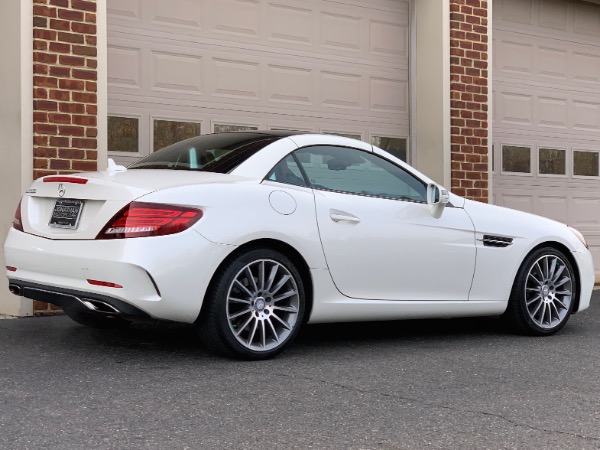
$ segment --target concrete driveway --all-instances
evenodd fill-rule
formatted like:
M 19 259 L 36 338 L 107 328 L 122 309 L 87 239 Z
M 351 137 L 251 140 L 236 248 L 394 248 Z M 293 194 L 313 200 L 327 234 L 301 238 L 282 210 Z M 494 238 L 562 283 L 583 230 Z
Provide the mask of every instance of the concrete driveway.
M 308 326 L 295 345 L 280 357 L 266 362 L 240 362 L 212 357 L 200 346 L 191 327 L 164 323 L 136 325 L 125 331 L 99 331 L 81 327 L 65 317 L 0 320 L 0 449 L 78 449 L 109 448 L 155 449 L 212 448 L 299 448 L 506 449 L 598 449 L 600 444 L 600 297 L 596 290 L 591 309 L 574 317 L 560 334 L 547 338 L 530 338 L 506 334 L 497 319 L 438 320 L 361 324 Z

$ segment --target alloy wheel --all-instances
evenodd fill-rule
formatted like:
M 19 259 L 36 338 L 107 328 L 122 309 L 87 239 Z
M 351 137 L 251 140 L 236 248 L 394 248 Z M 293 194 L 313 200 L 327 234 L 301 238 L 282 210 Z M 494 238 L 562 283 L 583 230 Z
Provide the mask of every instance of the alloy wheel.
M 239 271 L 230 284 L 227 295 L 226 311 L 229 328 L 239 343 L 249 350 L 261 352 L 268 351 L 278 347 L 284 343 L 293 331 L 298 319 L 300 304 L 298 285 L 290 271 L 285 266 L 278 262 L 270 259 L 259 259 L 248 264 Z
M 573 276 L 568 266 L 563 259 L 553 254 L 546 254 L 537 259 L 528 272 L 525 285 L 525 295 L 526 311 L 533 322 L 538 326 L 544 329 L 552 329 L 562 322 L 569 314 L 573 293 Z

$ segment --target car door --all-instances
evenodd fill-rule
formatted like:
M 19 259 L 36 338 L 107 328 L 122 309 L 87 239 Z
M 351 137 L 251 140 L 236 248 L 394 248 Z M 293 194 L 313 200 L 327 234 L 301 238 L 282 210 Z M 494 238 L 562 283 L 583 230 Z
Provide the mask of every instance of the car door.
M 310 146 L 297 150 L 294 154 L 315 192 L 316 215 L 323 249 L 333 280 L 340 292 L 349 297 L 378 300 L 426 300 L 430 301 L 467 300 L 474 272 L 476 255 L 474 228 L 470 219 L 462 208 L 447 206 L 439 218 L 434 218 L 426 201 L 426 184 L 404 169 L 373 153 L 346 147 L 324 146 Z

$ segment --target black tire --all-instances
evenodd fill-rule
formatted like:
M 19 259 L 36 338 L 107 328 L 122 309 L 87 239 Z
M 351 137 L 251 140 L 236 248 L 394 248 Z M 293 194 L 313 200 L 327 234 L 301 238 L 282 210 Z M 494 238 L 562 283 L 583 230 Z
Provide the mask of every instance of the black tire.
M 536 250 L 527 256 L 520 267 L 513 285 L 507 309 L 502 316 L 512 330 L 520 334 L 539 336 L 545 336 L 553 334 L 560 330 L 567 322 L 572 312 L 578 293 L 577 278 L 569 259 L 560 251 L 551 247 L 544 247 Z
M 74 321 L 80 324 L 91 328 L 100 329 L 121 329 L 129 326 L 131 322 L 120 317 L 112 316 L 104 316 L 73 309 L 64 309 L 65 314 Z
M 205 346 L 214 353 L 239 359 L 256 360 L 271 358 L 279 353 L 293 342 L 302 325 L 305 309 L 305 289 L 299 272 L 290 259 L 280 252 L 266 248 L 256 248 L 237 256 L 216 274 L 205 297 L 203 308 L 196 325 L 196 329 Z M 274 271 L 273 279 L 269 276 Z

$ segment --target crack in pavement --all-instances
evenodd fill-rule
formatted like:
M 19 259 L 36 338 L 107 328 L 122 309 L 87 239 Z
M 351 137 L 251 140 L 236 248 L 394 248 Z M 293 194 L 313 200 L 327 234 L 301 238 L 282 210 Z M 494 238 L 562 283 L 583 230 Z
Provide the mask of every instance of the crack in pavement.
M 427 407 L 432 407 L 462 413 L 485 416 L 499 419 L 508 423 L 516 427 L 520 427 L 539 432 L 551 433 L 584 439 L 590 441 L 600 441 L 600 437 L 587 436 L 576 433 L 564 431 L 548 429 L 527 424 L 520 423 L 512 419 L 506 417 L 500 414 L 483 411 L 476 411 L 467 409 L 463 409 L 450 406 L 422 400 L 418 398 L 413 398 L 380 391 L 363 389 L 328 380 L 324 380 L 310 377 L 278 373 L 279 376 L 304 379 L 308 381 L 315 382 L 361 393 L 371 395 L 376 394 L 381 396 L 409 402 L 417 403 Z M 265 375 L 263 374 L 255 373 L 255 375 Z

